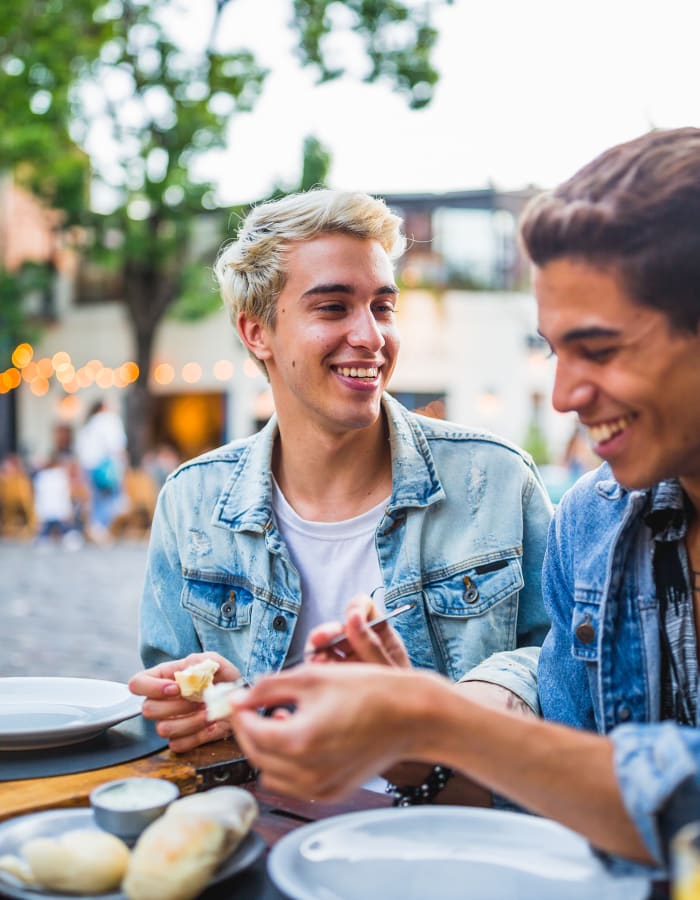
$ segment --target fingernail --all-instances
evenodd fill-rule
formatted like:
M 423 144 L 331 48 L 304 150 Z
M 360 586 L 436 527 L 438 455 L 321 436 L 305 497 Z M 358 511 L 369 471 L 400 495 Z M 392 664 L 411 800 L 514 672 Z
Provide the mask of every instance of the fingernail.
M 180 690 L 178 685 L 174 682 L 164 685 L 163 691 L 163 695 L 168 696 L 176 696 L 180 694 Z

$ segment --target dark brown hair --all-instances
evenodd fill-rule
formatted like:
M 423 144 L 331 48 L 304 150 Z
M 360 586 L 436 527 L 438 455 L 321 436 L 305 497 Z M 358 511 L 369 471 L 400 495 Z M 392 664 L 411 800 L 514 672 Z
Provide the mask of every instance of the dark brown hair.
M 589 264 L 613 270 L 621 279 L 627 293 L 638 303 L 663 311 L 676 328 L 695 331 L 700 323 L 700 128 L 655 131 L 607 150 L 554 190 L 533 199 L 524 210 L 520 225 L 521 238 L 527 255 L 538 267 L 564 257 L 577 258 Z

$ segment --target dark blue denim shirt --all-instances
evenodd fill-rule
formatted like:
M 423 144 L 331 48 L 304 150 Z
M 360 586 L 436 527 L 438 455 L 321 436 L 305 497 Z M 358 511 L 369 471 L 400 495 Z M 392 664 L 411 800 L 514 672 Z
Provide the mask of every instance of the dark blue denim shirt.
M 700 818 L 700 728 L 660 721 L 661 695 L 659 608 L 654 582 L 652 553 L 653 533 L 647 520 L 652 491 L 626 491 L 616 481 L 606 464 L 582 477 L 562 499 L 551 524 L 543 571 L 543 597 L 553 624 L 541 650 L 538 672 L 539 698 L 543 715 L 548 719 L 610 735 L 613 742 L 615 769 L 625 805 L 660 868 L 666 864 L 668 835 L 695 804 L 695 818 Z

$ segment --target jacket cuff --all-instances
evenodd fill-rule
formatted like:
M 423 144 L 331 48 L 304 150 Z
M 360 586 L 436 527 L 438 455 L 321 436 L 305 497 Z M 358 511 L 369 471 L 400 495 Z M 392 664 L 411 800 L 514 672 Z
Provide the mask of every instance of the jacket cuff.
M 697 762 L 682 738 L 679 727 L 674 723 L 668 722 L 659 724 L 627 724 L 616 727 L 609 735 L 614 747 L 614 768 L 624 803 L 650 853 L 660 866 L 664 866 L 666 855 L 658 824 L 658 818 L 680 785 L 698 772 Z
M 535 715 L 540 716 L 540 708 L 537 689 L 537 667 L 540 647 L 528 647 L 509 651 L 503 651 L 493 654 L 463 675 L 458 682 L 480 681 L 498 685 L 510 691 L 521 699 L 532 710 Z

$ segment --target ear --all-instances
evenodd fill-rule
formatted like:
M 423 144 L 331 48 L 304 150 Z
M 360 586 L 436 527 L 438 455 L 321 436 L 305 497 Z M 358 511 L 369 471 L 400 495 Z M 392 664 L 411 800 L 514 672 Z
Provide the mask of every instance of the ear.
M 268 340 L 269 328 L 261 323 L 258 319 L 254 318 L 243 312 L 238 314 L 237 325 L 237 330 L 242 341 L 251 354 L 259 360 L 263 361 L 270 358 L 272 354 L 268 344 Z

